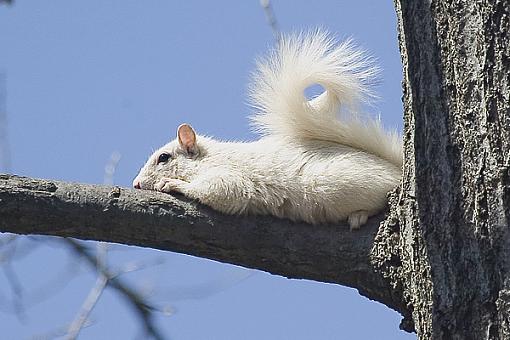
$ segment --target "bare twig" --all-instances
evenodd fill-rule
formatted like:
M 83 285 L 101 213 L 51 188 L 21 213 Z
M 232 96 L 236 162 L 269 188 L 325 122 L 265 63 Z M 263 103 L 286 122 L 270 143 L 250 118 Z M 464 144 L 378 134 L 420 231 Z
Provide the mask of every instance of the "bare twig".
M 65 287 L 75 278 L 76 278 L 80 270 L 80 266 L 77 263 L 76 259 L 70 259 L 68 263 L 64 265 L 62 269 L 56 274 L 55 274 L 54 278 L 50 279 L 38 287 L 34 288 L 29 291 L 25 292 L 25 308 L 30 308 L 46 300 L 60 292 Z
M 7 244 L 7 249 L 3 251 L 0 257 L 0 262 L 2 265 L 2 269 L 10 288 L 14 294 L 14 298 L 12 300 L 12 306 L 17 317 L 21 320 L 25 319 L 25 310 L 23 304 L 23 288 L 17 275 L 12 266 L 11 262 L 16 253 L 17 239 L 13 239 Z
M 157 328 L 154 321 L 154 311 L 158 311 L 158 309 L 152 306 L 139 294 L 120 279 L 118 275 L 113 274 L 106 268 L 97 265 L 96 259 L 84 245 L 77 241 L 72 239 L 66 239 L 71 248 L 79 254 L 94 268 L 96 268 L 101 271 L 101 275 L 105 277 L 107 280 L 106 286 L 113 288 L 124 297 L 143 322 L 145 333 L 155 339 L 165 339 Z
M 173 286 L 166 289 L 157 289 L 161 291 L 158 295 L 161 299 L 173 302 L 184 300 L 197 300 L 207 298 L 226 290 L 246 280 L 256 273 L 256 271 L 244 269 L 241 272 L 229 273 L 215 280 L 200 284 L 181 286 Z
M 65 268 L 55 275 L 56 279 L 47 282 L 35 288 L 26 288 L 22 286 L 22 280 L 19 279 L 13 267 L 13 263 L 20 260 L 29 255 L 43 244 L 53 239 L 33 236 L 26 237 L 22 237 L 12 234 L 7 234 L 0 238 L 0 265 L 12 291 L 12 300 L 0 295 L 0 306 L 2 312 L 18 314 L 18 318 L 21 316 L 20 311 L 24 312 L 28 309 L 45 300 L 57 293 L 73 279 L 78 271 L 79 267 L 74 263 L 68 263 Z
M 78 314 L 69 327 L 66 339 L 71 340 L 75 340 L 86 323 L 91 312 L 97 303 L 108 283 L 109 277 L 105 275 L 106 271 L 106 267 L 107 245 L 102 242 L 97 242 L 96 245 L 97 249 L 95 265 L 98 273 L 98 276 L 95 284 L 89 293 L 82 306 Z
M 7 89 L 6 84 L 7 78 L 5 73 L 0 73 L 0 171 L 7 172 L 7 173 L 11 172 L 11 160 L 10 149 L 8 139 L 8 129 L 7 108 L 6 104 L 7 96 Z M 10 3 L 10 1 L 3 0 L 4 3 Z M 0 4 L 2 3 L 0 0 Z
M 118 164 L 121 158 L 121 154 L 117 151 L 113 151 L 111 155 L 109 160 L 105 167 L 104 177 L 103 184 L 108 185 L 113 185 L 115 172 Z
M 104 274 L 99 274 L 95 284 L 84 302 L 80 311 L 69 327 L 66 339 L 71 340 L 76 339 L 79 334 L 81 330 L 86 324 L 88 320 L 90 314 L 92 310 L 95 306 L 108 283 L 108 279 Z
M 129 273 L 146 269 L 154 266 L 163 264 L 165 261 L 163 257 L 159 257 L 157 258 L 150 260 L 152 261 L 136 262 L 128 262 L 122 265 L 120 269 L 118 271 L 118 275 L 122 274 L 126 274 Z
M 53 340 L 57 338 L 65 336 L 67 333 L 69 328 L 68 324 L 64 326 L 58 327 L 47 332 L 31 336 L 28 340 Z M 90 317 L 84 324 L 82 328 L 86 328 L 94 324 L 94 321 L 90 320 Z
M 270 0 L 260 0 L 260 3 L 264 11 L 267 21 L 270 26 L 276 41 L 279 41 L 280 37 L 280 32 L 276 18 L 274 14 Z
M 0 241 L 0 264 L 6 261 L 6 256 L 8 256 L 8 261 L 12 263 L 21 260 L 29 255 L 38 248 L 42 244 L 39 242 L 33 242 L 27 237 L 20 237 L 16 235 L 7 235 L 5 239 Z M 15 245 L 15 252 L 12 251 L 12 246 Z M 7 248 L 7 250 L 2 251 L 2 248 Z

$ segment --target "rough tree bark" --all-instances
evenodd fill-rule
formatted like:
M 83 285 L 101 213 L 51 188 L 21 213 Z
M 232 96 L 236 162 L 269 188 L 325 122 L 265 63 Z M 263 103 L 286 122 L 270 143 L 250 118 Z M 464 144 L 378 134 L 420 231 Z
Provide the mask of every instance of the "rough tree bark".
M 372 255 L 374 263 L 398 290 L 403 289 L 405 300 L 412 312 L 415 327 L 420 339 L 510 339 L 510 172 L 510 3 L 506 1 L 481 1 L 465 0 L 443 1 L 416 1 L 396 0 L 399 25 L 399 36 L 404 68 L 405 140 L 405 167 L 402 189 L 391 198 L 391 215 L 379 230 Z
M 417 331 L 419 339 L 510 339 L 510 12 L 509 0 L 454 0 L 450 1 L 396 0 L 400 45 L 404 70 L 404 144 L 405 162 L 402 186 L 390 196 L 390 214 L 379 227 L 380 216 L 359 232 L 351 233 L 345 227 L 323 226 L 314 227 L 268 218 L 242 218 L 226 217 L 187 201 L 156 193 L 135 193 L 129 190 L 41 181 L 7 176 L 0 177 L 0 231 L 54 235 L 103 240 L 178 251 L 261 269 L 282 275 L 343 284 L 358 288 L 361 294 L 382 302 L 400 312 L 404 317 L 402 328 Z
M 269 217 L 239 217 L 223 215 L 189 200 L 158 192 L 34 179 L 9 175 L 0 175 L 0 231 L 21 234 L 33 234 L 72 237 L 87 240 L 97 240 L 174 251 L 259 269 L 292 278 L 303 278 L 340 284 L 356 288 L 361 294 L 402 312 L 406 311 L 398 292 L 393 290 L 383 276 L 374 270 L 369 257 L 374 238 L 383 215 L 373 217 L 363 229 L 352 233 L 347 225 L 339 226 L 326 225 L 316 226 Z

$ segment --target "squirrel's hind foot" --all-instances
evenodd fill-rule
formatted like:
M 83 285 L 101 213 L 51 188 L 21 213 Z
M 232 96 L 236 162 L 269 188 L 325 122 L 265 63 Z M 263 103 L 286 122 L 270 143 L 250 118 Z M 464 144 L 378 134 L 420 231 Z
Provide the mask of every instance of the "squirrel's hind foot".
M 348 218 L 348 222 L 350 226 L 350 230 L 353 231 L 353 230 L 357 230 L 363 225 L 367 222 L 368 216 L 368 212 L 363 210 L 359 210 L 350 214 Z

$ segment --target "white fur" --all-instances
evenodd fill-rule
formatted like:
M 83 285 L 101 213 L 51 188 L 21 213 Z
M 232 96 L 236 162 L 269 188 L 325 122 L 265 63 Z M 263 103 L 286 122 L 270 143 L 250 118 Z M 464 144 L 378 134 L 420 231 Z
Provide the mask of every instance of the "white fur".
M 250 92 L 253 105 L 258 112 L 252 117 L 255 127 L 265 135 L 260 140 L 249 143 L 220 142 L 197 134 L 195 153 L 188 152 L 175 140 L 162 147 L 151 156 L 134 181 L 134 185 L 146 189 L 182 193 L 226 214 L 268 214 L 297 221 L 313 223 L 335 223 L 346 219 L 354 230 L 366 222 L 367 218 L 383 209 L 386 203 L 386 194 L 398 184 L 401 174 L 402 159 L 400 142 L 396 134 L 385 132 L 379 121 L 365 117 L 357 111 L 359 101 L 372 97 L 368 85 L 377 72 L 371 61 L 349 41 L 339 44 L 321 30 L 310 33 L 282 37 L 278 48 L 258 64 Z M 304 90 L 312 84 L 320 84 L 326 91 L 318 97 L 308 102 L 304 96 Z M 158 164 L 158 156 L 165 152 L 173 155 L 170 161 Z M 343 115 L 340 121 L 337 116 L 340 111 Z

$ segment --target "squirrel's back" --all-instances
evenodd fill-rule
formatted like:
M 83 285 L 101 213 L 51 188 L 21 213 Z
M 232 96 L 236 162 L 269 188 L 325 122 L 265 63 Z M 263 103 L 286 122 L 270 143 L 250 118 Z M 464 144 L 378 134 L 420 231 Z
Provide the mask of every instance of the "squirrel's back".
M 373 64 L 372 58 L 368 57 L 349 40 L 339 43 L 321 29 L 313 32 L 282 36 L 276 49 L 265 58 L 258 61 L 250 90 L 251 104 L 257 111 L 251 118 L 257 130 L 267 135 L 283 136 L 295 139 L 322 140 L 349 146 L 377 156 L 388 161 L 398 167 L 402 166 L 402 146 L 397 133 L 385 131 L 379 119 L 374 119 L 361 115 L 358 109 L 360 103 L 375 97 L 369 87 L 380 70 Z M 316 83 L 326 90 L 319 96 L 311 100 L 306 99 L 304 90 Z
M 216 209 L 230 213 L 267 214 L 315 224 L 333 222 L 346 219 L 354 212 L 363 211 L 367 216 L 371 216 L 385 208 L 387 193 L 398 184 L 400 177 L 400 168 L 374 155 L 332 142 L 327 142 L 320 140 L 303 140 L 297 143 L 279 136 L 267 136 L 254 142 L 246 143 L 217 141 L 201 137 L 200 142 L 207 147 L 207 162 L 202 162 L 200 173 L 210 173 L 225 174 L 229 178 L 220 180 L 221 184 L 228 182 L 228 190 L 223 190 L 219 199 L 214 201 Z M 232 195 L 236 196 L 233 201 L 226 198 Z

